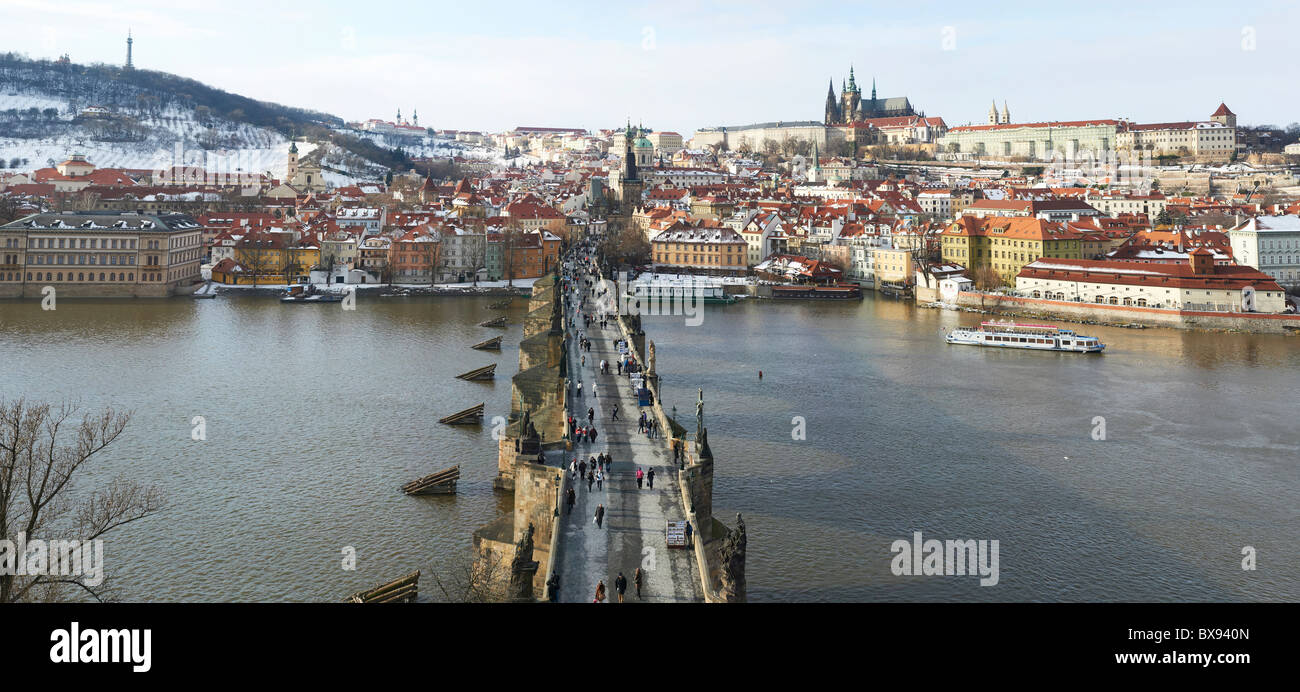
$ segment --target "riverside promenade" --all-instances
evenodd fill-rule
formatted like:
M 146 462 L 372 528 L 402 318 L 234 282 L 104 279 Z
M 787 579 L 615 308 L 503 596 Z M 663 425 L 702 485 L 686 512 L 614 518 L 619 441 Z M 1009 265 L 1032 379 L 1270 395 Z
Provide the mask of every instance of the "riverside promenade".
M 693 549 L 669 549 L 666 545 L 666 524 L 686 517 L 670 451 L 663 435 L 651 439 L 637 430 L 639 408 L 628 378 L 617 373 L 615 342 L 621 335 L 611 319 L 610 327 L 602 329 L 596 321 L 584 330 L 576 296 L 566 316 L 570 326 L 569 371 L 574 388 L 580 379 L 584 390 L 572 400 L 572 412 L 579 425 L 587 425 L 587 409 L 593 407 L 597 437 L 594 443 L 576 442 L 567 459 L 587 460 L 605 451 L 612 457 L 612 470 L 601 489 L 594 485 L 589 492 L 585 479 L 573 482 L 577 500 L 571 511 L 565 501 L 559 523 L 560 548 L 555 569 L 561 574 L 560 602 L 592 602 L 598 581 L 604 580 L 608 603 L 618 603 L 614 582 L 620 570 L 628 581 L 625 603 L 704 601 L 701 580 Z M 644 472 L 655 469 L 655 487 L 638 489 L 636 479 L 638 466 Z M 645 573 L 641 599 L 636 596 L 634 574 L 639 565 Z M 592 343 L 590 352 L 580 351 L 577 335 L 580 329 Z M 605 507 L 603 529 L 593 522 L 599 504 Z M 601 359 L 609 362 L 609 375 L 598 373 Z M 619 420 L 611 421 L 613 406 L 617 405 Z M 577 278 L 580 283 L 590 277 L 580 273 Z M 597 386 L 594 396 L 591 387 L 593 379 Z

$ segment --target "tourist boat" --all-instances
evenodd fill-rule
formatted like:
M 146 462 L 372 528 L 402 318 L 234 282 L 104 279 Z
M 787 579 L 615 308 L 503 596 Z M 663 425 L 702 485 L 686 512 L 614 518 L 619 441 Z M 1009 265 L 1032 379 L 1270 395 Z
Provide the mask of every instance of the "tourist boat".
M 696 298 L 690 298 L 691 302 L 697 301 L 703 304 L 732 304 L 738 301 L 736 296 L 726 294 L 723 286 L 706 286 L 677 283 L 637 283 L 628 288 L 627 295 L 630 299 L 637 300 L 655 296 L 661 300 L 671 300 L 681 301 L 686 300 L 688 296 L 699 296 Z
M 1060 328 L 1052 325 L 1022 324 L 1011 322 L 987 321 L 981 323 L 980 327 L 957 327 L 947 334 L 946 341 L 950 344 L 961 344 L 982 346 L 1085 353 L 1101 353 L 1105 348 L 1098 338 L 1077 334 L 1072 330 Z
M 863 296 L 861 287 L 856 284 L 844 283 L 845 284 L 821 285 L 775 285 L 771 287 L 771 298 L 776 299 L 846 300 L 861 300 Z

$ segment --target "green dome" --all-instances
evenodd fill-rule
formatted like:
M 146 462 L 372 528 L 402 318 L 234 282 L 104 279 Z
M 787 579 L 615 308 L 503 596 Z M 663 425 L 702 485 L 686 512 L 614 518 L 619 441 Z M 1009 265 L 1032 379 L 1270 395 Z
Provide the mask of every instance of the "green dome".
M 648 148 L 653 149 L 653 145 L 647 138 L 643 137 L 638 137 L 633 144 L 634 148 Z

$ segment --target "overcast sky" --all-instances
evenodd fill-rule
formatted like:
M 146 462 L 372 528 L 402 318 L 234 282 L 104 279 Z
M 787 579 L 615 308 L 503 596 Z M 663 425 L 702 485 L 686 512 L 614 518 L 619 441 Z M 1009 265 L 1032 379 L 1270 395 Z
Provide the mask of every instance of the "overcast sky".
M 1300 3 L 1290 0 L 1251 2 L 942 2 L 938 1 L 813 3 L 800 2 L 664 0 L 648 3 L 432 2 L 137 0 L 131 2 L 0 0 L 7 29 L 1 49 L 49 59 L 67 53 L 75 63 L 123 63 L 127 30 L 133 31 L 136 67 L 168 71 L 246 96 L 325 111 L 352 120 L 419 111 L 422 126 L 499 131 L 521 125 L 596 128 L 620 126 L 627 120 L 688 135 L 699 127 L 779 120 L 821 119 L 828 79 L 834 78 L 837 93 L 851 63 L 866 95 L 875 76 L 880 97 L 908 96 L 916 107 L 953 125 L 985 121 L 991 100 L 1007 101 L 1013 121 L 1126 117 L 1142 122 L 1206 119 L 1222 100 L 1246 123 L 1284 125 L 1300 119 L 1294 40 L 1300 24 Z

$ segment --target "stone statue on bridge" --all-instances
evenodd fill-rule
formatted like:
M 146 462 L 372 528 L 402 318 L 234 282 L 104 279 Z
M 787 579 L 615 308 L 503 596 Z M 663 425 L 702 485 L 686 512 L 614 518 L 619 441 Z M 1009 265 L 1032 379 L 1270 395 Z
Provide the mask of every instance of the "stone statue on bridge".
M 696 456 L 698 460 L 712 459 L 712 455 L 707 440 L 707 430 L 704 424 L 704 408 L 702 388 L 700 388 L 697 403 L 697 431 L 695 444 Z
M 746 526 L 741 515 L 737 513 L 736 528 L 728 530 L 719 549 L 720 577 L 719 595 L 724 602 L 745 602 L 746 596 L 745 562 L 746 558 L 747 542 Z
M 516 545 L 516 555 L 512 561 L 507 596 L 508 601 L 528 602 L 533 600 L 533 578 L 539 567 L 539 562 L 533 560 L 534 544 L 534 525 L 530 522 L 526 531 Z

